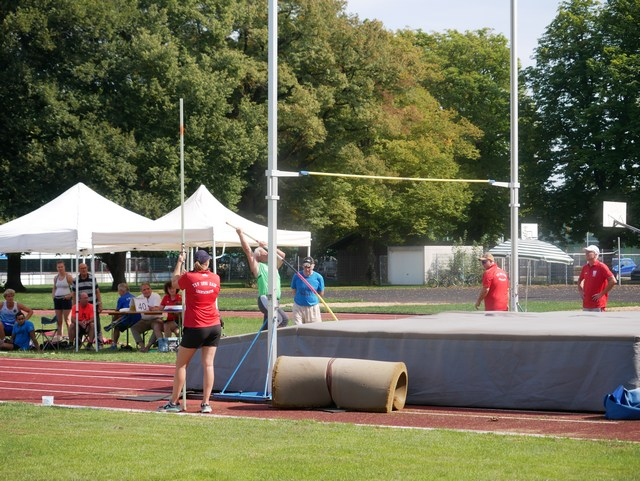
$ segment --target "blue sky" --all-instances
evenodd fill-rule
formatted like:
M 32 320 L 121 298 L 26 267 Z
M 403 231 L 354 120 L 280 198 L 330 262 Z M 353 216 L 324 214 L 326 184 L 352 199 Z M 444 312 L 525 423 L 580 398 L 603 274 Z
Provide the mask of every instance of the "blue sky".
M 405 28 L 420 29 L 427 32 L 435 31 L 440 32 L 450 29 L 462 31 L 489 28 L 510 38 L 510 0 L 348 0 L 346 12 L 357 14 L 360 19 L 378 19 L 390 30 Z M 561 0 L 517 0 L 518 20 L 518 35 L 517 39 L 518 53 L 522 65 L 526 67 L 534 64 L 530 58 L 537 44 L 537 40 L 544 32 L 548 24 L 555 18 Z

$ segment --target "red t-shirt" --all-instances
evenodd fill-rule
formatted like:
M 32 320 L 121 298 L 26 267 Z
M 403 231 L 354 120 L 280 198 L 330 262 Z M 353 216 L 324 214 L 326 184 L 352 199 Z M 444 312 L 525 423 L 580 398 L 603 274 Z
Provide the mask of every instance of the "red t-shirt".
M 176 297 L 172 300 L 167 293 L 161 300 L 161 306 L 165 307 L 168 306 L 177 306 L 182 304 L 182 298 L 180 294 L 176 294 Z M 167 321 L 173 321 L 178 322 L 179 318 L 178 314 L 170 312 L 167 315 Z
M 84 327 L 89 323 L 87 322 L 93 321 L 94 317 L 94 309 L 93 304 L 89 303 L 85 306 L 79 305 L 74 305 L 72 309 L 72 319 L 75 321 L 76 318 L 74 317 L 76 312 L 78 313 L 78 324 Z
M 182 275 L 178 281 L 179 286 L 185 293 L 184 327 L 197 328 L 214 326 L 220 323 L 220 316 L 216 304 L 217 296 L 220 290 L 220 279 L 218 275 L 208 271 L 200 271 L 198 272 L 188 272 Z
M 596 301 L 593 301 L 592 296 L 601 292 L 606 288 L 609 278 L 614 277 L 607 265 L 595 259 L 594 266 L 587 264 L 583 266 L 578 281 L 579 285 L 584 279 L 583 290 L 584 294 L 583 301 L 583 308 L 606 308 L 608 298 L 608 294 L 601 297 Z
M 490 289 L 487 295 L 484 299 L 485 307 L 485 311 L 508 311 L 508 292 L 509 284 L 507 274 L 495 264 L 484 271 L 482 282 L 483 287 Z

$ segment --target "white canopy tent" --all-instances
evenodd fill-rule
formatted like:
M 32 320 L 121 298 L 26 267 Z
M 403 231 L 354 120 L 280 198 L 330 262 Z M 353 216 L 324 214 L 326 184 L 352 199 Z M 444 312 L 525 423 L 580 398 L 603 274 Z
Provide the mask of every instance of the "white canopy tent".
M 199 226 L 213 227 L 216 242 L 225 244 L 229 246 L 241 246 L 234 227 L 241 227 L 249 236 L 266 242 L 268 227 L 248 220 L 227 208 L 214 197 L 205 186 L 201 185 L 185 202 L 185 227 L 192 228 Z M 278 246 L 311 247 L 311 234 L 307 231 L 294 231 L 278 229 Z M 178 225 L 180 221 L 180 208 L 179 207 L 155 221 L 157 225 L 168 227 Z
M 70 254 L 90 253 L 93 245 L 92 238 L 94 232 L 100 230 L 131 230 L 144 228 L 153 224 L 152 220 L 128 210 L 101 196 L 82 183 L 78 183 L 48 203 L 30 213 L 6 223 L 0 226 L 0 252 L 8 253 L 25 252 L 46 252 Z
M 6 223 L 0 226 L 0 252 L 10 253 L 23 252 L 48 252 L 81 255 L 92 255 L 96 252 L 93 248 L 93 232 L 100 229 L 139 229 L 153 224 L 152 220 L 128 210 L 101 196 L 82 183 L 78 183 L 48 203 L 30 213 Z M 78 301 L 78 291 L 76 291 L 76 304 Z M 97 335 L 97 322 L 94 326 Z M 94 298 L 95 296 L 95 276 L 94 281 Z M 93 262 L 90 268 L 93 272 Z
M 185 243 L 187 247 L 222 245 L 229 247 L 241 246 L 234 227 L 241 227 L 250 237 L 267 240 L 267 227 L 248 220 L 224 206 L 202 185 L 184 202 Z M 95 231 L 93 238 L 96 251 L 145 250 L 176 250 L 180 245 L 181 206 L 180 206 L 142 229 L 126 230 L 120 229 Z M 278 246 L 301 247 L 310 247 L 311 243 L 310 231 L 278 230 Z

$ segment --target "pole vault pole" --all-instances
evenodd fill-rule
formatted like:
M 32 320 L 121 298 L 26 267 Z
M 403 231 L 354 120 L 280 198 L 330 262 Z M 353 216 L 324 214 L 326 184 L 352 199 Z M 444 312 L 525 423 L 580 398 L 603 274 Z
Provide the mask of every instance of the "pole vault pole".
M 277 47 L 278 31 L 278 0 L 269 0 L 268 5 L 268 169 L 266 173 L 267 181 L 268 227 L 268 264 L 269 268 L 268 283 L 268 336 L 269 342 L 267 366 L 267 379 L 265 396 L 271 396 L 271 386 L 272 372 L 277 356 L 277 331 L 274 319 L 275 315 L 274 302 L 276 298 L 276 286 L 277 264 L 276 258 L 277 240 L 277 212 L 278 190 L 278 177 L 273 173 L 277 171 L 277 158 L 278 138 L 277 134 L 278 122 L 277 110 L 278 64 L 278 51 Z
M 276 250 L 277 257 L 298 276 L 313 293 L 317 296 L 328 311 L 332 316 L 335 321 L 339 321 L 331 309 L 320 294 L 317 291 L 297 269 L 284 258 L 282 256 L 278 255 Z M 243 233 L 244 235 L 255 241 L 259 245 L 259 240 L 244 231 Z M 226 223 L 232 228 L 236 229 L 238 228 L 227 222 Z
M 185 197 L 184 192 L 184 116 L 183 99 L 180 97 L 180 116 L 179 120 L 180 146 L 180 186 L 181 208 L 181 247 L 180 251 L 183 255 L 186 255 L 185 240 L 185 231 L 184 208 Z M 187 407 L 186 384 L 186 378 L 182 388 L 183 408 L 186 412 Z M 187 296 L 182 296 L 182 323 L 184 322 L 185 302 Z

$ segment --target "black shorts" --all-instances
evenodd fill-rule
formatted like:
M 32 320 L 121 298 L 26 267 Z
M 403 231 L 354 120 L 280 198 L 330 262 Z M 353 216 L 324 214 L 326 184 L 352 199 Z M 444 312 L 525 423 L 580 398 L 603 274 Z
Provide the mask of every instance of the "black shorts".
M 217 347 L 221 336 L 221 327 L 219 324 L 211 327 L 195 328 L 191 328 L 187 327 L 183 328 L 182 339 L 180 344 L 182 347 L 196 349 L 202 347 Z
M 70 299 L 66 299 L 63 297 L 54 297 L 54 309 L 57 310 L 71 310 L 72 308 L 72 300 Z

